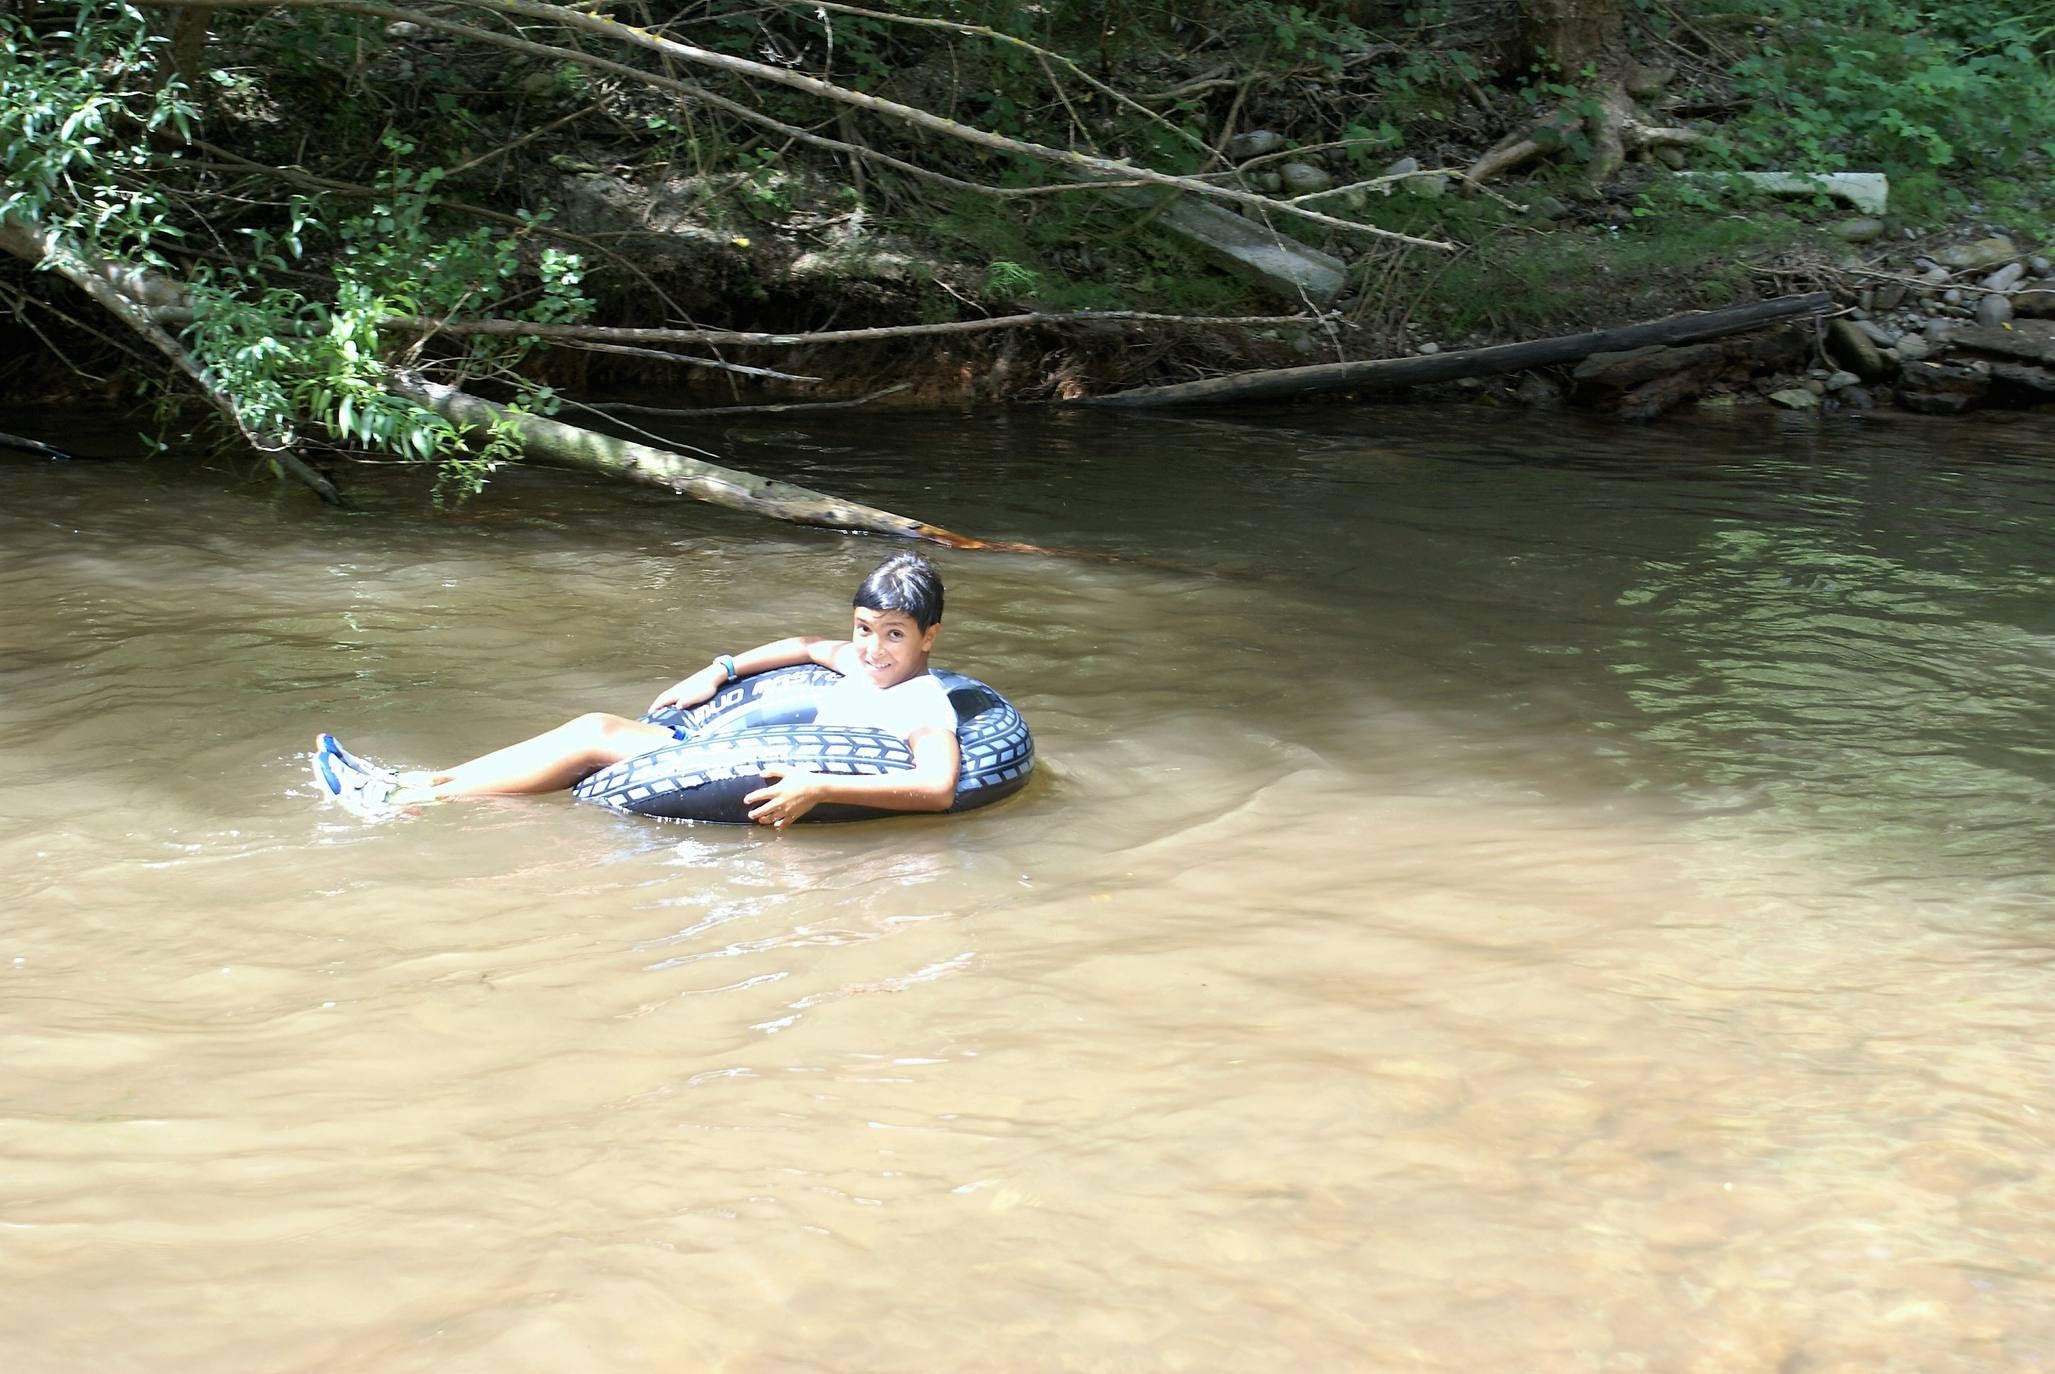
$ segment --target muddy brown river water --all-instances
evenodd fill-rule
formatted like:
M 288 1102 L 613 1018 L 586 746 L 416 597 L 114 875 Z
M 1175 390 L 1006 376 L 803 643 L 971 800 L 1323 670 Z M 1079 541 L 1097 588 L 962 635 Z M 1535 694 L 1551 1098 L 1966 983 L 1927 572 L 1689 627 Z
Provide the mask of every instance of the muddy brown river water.
M 319 802 L 301 756 L 316 728 L 393 763 L 447 762 L 586 709 L 633 709 L 708 656 L 799 629 L 833 633 L 881 541 L 786 528 L 545 471 L 511 472 L 474 506 L 437 517 L 404 472 L 358 470 L 351 511 L 164 462 L 0 460 L 0 1360 L 9 1374 L 547 1371 L 1985 1371 L 2055 1366 L 2055 426 L 1700 418 L 1645 431 L 1559 418 L 1339 408 L 1294 418 L 929 417 L 736 426 L 691 437 L 737 462 L 965 530 L 1123 555 L 1127 562 L 942 552 L 950 605 L 936 659 L 1006 690 L 1034 724 L 1043 768 L 1023 796 L 979 814 L 773 832 L 641 822 L 555 799 L 479 802 L 372 826 Z M 118 451 L 104 422 L 14 416 L 1 428 Z

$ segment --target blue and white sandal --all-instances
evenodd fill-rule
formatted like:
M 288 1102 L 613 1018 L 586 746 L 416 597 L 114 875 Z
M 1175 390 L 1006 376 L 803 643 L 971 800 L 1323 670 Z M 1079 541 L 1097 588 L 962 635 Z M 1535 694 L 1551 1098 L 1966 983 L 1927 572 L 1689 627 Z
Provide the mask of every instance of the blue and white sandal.
M 369 763 L 343 749 L 331 734 L 318 734 L 310 761 L 317 785 L 323 793 L 354 815 L 373 820 L 387 819 L 404 814 L 404 808 L 392 804 L 389 799 L 399 786 L 397 774 Z

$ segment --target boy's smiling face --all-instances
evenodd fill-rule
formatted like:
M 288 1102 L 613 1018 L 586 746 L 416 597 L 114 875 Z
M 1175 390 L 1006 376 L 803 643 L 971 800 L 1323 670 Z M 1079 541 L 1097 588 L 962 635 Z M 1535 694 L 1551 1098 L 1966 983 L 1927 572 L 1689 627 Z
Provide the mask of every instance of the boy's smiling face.
M 940 627 L 938 623 L 921 632 L 913 617 L 902 611 L 881 611 L 859 606 L 854 609 L 851 639 L 861 668 L 873 686 L 887 688 L 909 679 L 926 670 L 929 655 Z

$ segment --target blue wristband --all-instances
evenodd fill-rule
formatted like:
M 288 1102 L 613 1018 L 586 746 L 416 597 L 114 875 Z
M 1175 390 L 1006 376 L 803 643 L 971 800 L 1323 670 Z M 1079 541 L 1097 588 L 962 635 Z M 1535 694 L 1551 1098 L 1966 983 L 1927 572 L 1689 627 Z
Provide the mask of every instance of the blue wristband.
M 718 655 L 713 661 L 714 666 L 720 667 L 725 674 L 724 682 L 733 682 L 739 677 L 735 660 L 731 655 Z

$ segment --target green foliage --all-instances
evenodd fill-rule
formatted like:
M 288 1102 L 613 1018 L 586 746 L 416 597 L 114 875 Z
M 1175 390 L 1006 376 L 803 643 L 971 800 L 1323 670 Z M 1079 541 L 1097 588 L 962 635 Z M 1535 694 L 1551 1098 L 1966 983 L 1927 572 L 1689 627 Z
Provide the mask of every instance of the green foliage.
M 1880 0 L 1775 0 L 1746 10 L 1759 24 L 1757 49 L 1733 69 L 1738 94 L 1750 102 L 1748 112 L 1726 130 L 1738 156 L 1759 165 L 1786 164 L 1813 170 L 1876 168 L 1899 174 L 2055 157 L 2055 84 L 2049 69 L 2055 7 L 2042 0 L 1950 0 L 1910 8 Z
M 1209 114 L 1217 117 L 1230 96 L 1222 93 L 1210 111 L 1201 99 L 1158 103 L 1159 121 L 1097 94 L 1065 65 L 1022 46 L 1029 43 L 1072 61 L 1118 89 L 1142 93 L 1166 62 L 1211 66 L 1224 63 L 1263 90 L 1265 74 L 1297 74 L 1313 82 L 1353 80 L 1392 70 L 1392 64 L 1357 61 L 1380 43 L 1343 5 L 1240 0 L 1181 6 L 1021 5 L 1005 0 L 898 0 L 877 10 L 969 27 L 970 34 L 824 10 L 793 0 L 766 6 L 758 0 L 707 0 L 692 25 L 690 40 L 731 55 L 793 67 L 860 91 L 878 92 L 998 133 L 1066 147 L 1075 141 L 1171 171 L 1194 171 L 1209 135 Z M 1372 96 L 1374 103 L 1415 87 L 1443 92 L 1482 75 L 1476 62 L 1462 51 L 1411 45 L 1389 90 Z M 810 97 L 754 91 L 753 96 L 787 119 L 817 121 L 823 108 Z M 1446 21 L 1449 0 L 1431 0 L 1417 9 L 1426 24 Z
M 1409 212 L 1400 206 L 1393 221 L 1415 231 L 1448 233 L 1471 243 L 1471 250 L 1447 264 L 1422 264 L 1423 288 L 1415 317 L 1439 338 L 1456 338 L 1477 330 L 1523 333 L 1662 313 L 1681 300 L 1706 309 L 1732 304 L 1744 297 L 1752 267 L 1775 254 L 1814 240 L 1817 231 L 1767 208 L 1755 213 L 1711 213 L 1688 202 L 1697 192 L 1687 184 L 1668 180 L 1655 183 L 1625 223 L 1521 229 L 1478 203 L 1424 202 Z
M 1380 119 L 1374 127 L 1357 122 L 1348 123 L 1339 130 L 1336 141 L 1342 145 L 1337 151 L 1367 179 L 1372 169 L 1403 141 L 1400 130 L 1387 119 Z
M 522 406 L 548 411 L 555 399 L 516 372 L 534 339 L 486 337 L 451 356 L 424 358 L 423 340 L 402 337 L 382 322 L 392 317 L 495 313 L 545 324 L 579 319 L 588 311 L 579 258 L 553 249 L 531 252 L 525 235 L 488 227 L 450 228 L 440 212 L 443 168 L 422 164 L 414 142 L 388 129 L 377 143 L 385 161 L 369 209 L 343 214 L 335 206 L 296 195 L 276 223 L 239 229 L 246 251 L 235 262 L 177 261 L 179 160 L 152 142 L 159 131 L 187 136 L 194 109 L 179 84 L 162 82 L 156 40 L 138 10 L 88 2 L 68 27 L 40 34 L 12 16 L 0 16 L 7 56 L 0 64 L 0 214 L 59 231 L 80 253 L 181 275 L 195 315 L 182 340 L 248 433 L 291 444 L 314 439 L 384 451 L 437 467 L 440 495 L 474 492 L 494 465 L 519 455 L 511 433 L 492 433 L 477 446 L 446 421 L 386 392 L 384 379 L 393 365 L 433 366 L 458 376 L 494 375 L 514 383 Z M 336 36 L 315 24 L 305 34 Z M 327 290 L 308 286 L 325 275 Z
M 1369 74 L 1372 103 L 1386 122 L 1394 126 L 1438 125 L 1465 100 L 1464 86 L 1488 79 L 1474 55 L 1460 46 L 1424 39 L 1425 35 L 1439 33 L 1454 19 L 1454 6 L 1446 2 L 1409 6 L 1400 17 L 1401 52 L 1393 60 L 1377 65 Z
M 529 168 L 664 174 L 663 205 L 688 205 L 701 225 L 729 224 L 734 243 L 801 236 L 831 209 L 935 247 L 937 285 L 913 308 L 936 320 L 958 311 L 959 292 L 1049 309 L 1247 310 L 1247 290 L 1124 206 L 1094 195 L 935 201 L 938 191 L 876 166 L 849 178 L 840 158 L 766 132 L 717 106 L 570 61 L 574 46 L 656 72 L 659 59 L 530 28 L 565 60 L 530 60 L 329 10 L 221 14 L 196 94 L 161 84 L 156 45 L 138 11 L 118 3 L 65 0 L 77 17 L 67 25 L 0 17 L 0 140 L 6 144 L 1 206 L 58 225 L 90 251 L 154 265 L 189 284 L 200 315 L 185 337 L 252 429 L 390 451 L 436 466 L 453 493 L 475 486 L 509 448 L 473 450 L 450 427 L 389 397 L 381 382 L 393 365 L 518 384 L 534 340 L 457 341 L 381 324 L 392 316 L 493 315 L 550 323 L 584 317 L 584 265 L 524 230 L 480 226 L 447 201 L 447 170 L 465 166 L 467 197 L 517 194 Z M 1174 171 L 1226 176 L 1205 149 L 1230 127 L 1275 129 L 1358 181 L 1400 150 L 1453 161 L 1538 118 L 1564 169 L 1586 157 L 1594 73 L 1548 70 L 1511 78 L 1492 66 L 1505 18 L 1469 1 L 1206 0 L 1183 6 L 1016 5 L 995 0 L 893 0 L 897 13 L 989 29 L 968 33 L 822 9 L 794 0 L 697 0 L 665 12 L 689 42 L 877 93 L 995 131 Z M 1941 0 L 1905 11 L 1875 0 L 1706 0 L 1691 21 L 1747 54 L 1731 73 L 1689 72 L 1701 92 L 1742 96 L 1719 156 L 1747 166 L 1883 167 L 1899 202 L 1921 197 L 1996 207 L 2042 196 L 2055 139 L 2055 0 Z M 1336 196 L 1324 208 L 1466 245 L 1456 259 L 1416 253 L 1404 263 L 1390 316 L 1410 311 L 1444 337 L 1485 326 L 1519 330 L 1670 308 L 1679 297 L 1718 305 L 1742 289 L 1749 262 L 1799 233 L 1778 209 L 1746 217 L 1688 183 L 1666 181 L 1611 224 L 1546 229 L 1480 197 Z M 693 69 L 691 80 L 794 125 L 853 137 L 949 174 L 1017 186 L 1051 181 L 1051 170 L 921 137 L 786 88 Z M 328 195 L 283 206 L 270 190 L 194 215 L 230 174 L 166 152 L 198 106 L 234 150 L 377 191 L 370 200 Z M 1093 90 L 1071 70 L 1009 38 L 1061 52 L 1120 90 L 1149 97 L 1154 119 Z M 726 304 L 785 299 L 744 262 L 718 271 Z M 1679 24 L 1663 0 L 1636 0 L 1643 25 Z M 595 105 L 596 116 L 526 141 L 573 106 Z
M 987 262 L 984 287 L 990 294 L 1046 310 L 1159 309 L 1185 313 L 1245 306 L 1245 290 L 1238 281 L 1211 269 L 1168 236 L 1153 230 L 1130 209 L 1093 196 L 1044 199 L 1026 216 L 989 199 L 967 195 L 955 199 L 946 213 L 923 227 L 934 239 Z
M 991 262 L 987 268 L 986 291 L 994 296 L 1033 296 L 1041 287 L 1040 275 L 1016 262 L 1003 259 Z
M 1342 69 L 1348 52 L 1360 49 L 1367 41 L 1363 31 L 1351 21 L 1310 12 L 1298 3 L 1281 6 L 1267 5 L 1252 8 L 1269 11 L 1271 19 L 1271 34 L 1277 53 L 1308 62 L 1337 75 Z
M 168 130 L 186 138 L 194 111 L 181 86 L 156 82 L 158 42 L 134 8 L 82 0 L 71 26 L 38 36 L 20 19 L 0 13 L 0 215 L 56 228 L 107 253 L 155 264 L 155 242 L 179 235 L 163 200 L 150 192 L 145 174 L 152 163 L 151 137 Z
M 264 113 L 271 113 L 271 125 L 288 145 L 277 148 L 280 161 L 294 160 L 309 137 L 330 148 L 375 146 L 391 115 L 391 104 L 369 79 L 368 58 L 386 47 L 381 20 L 315 10 L 217 20 L 217 29 L 233 35 L 238 29 L 261 64 L 238 74 L 250 84 L 235 94 L 257 129 L 265 127 Z
M 744 210 L 761 219 L 771 219 L 791 207 L 788 186 L 789 177 L 780 164 L 782 155 L 776 148 L 760 147 L 740 155 L 739 162 L 746 173 L 736 189 Z
M 292 441 L 311 431 L 344 444 L 391 453 L 437 467 L 438 497 L 474 494 L 498 464 L 519 457 L 513 435 L 496 431 L 477 449 L 448 421 L 385 391 L 387 368 L 412 359 L 383 322 L 396 315 L 437 317 L 502 311 L 523 273 L 521 242 L 481 225 L 463 233 L 440 232 L 430 223 L 440 169 L 410 170 L 400 164 L 381 180 L 386 194 L 367 211 L 323 227 L 305 198 L 295 198 L 288 231 L 279 237 L 253 230 L 251 260 L 240 267 L 199 269 L 190 288 L 197 310 L 185 341 L 235 403 L 245 426 Z M 546 324 L 581 319 L 590 306 L 581 293 L 582 263 L 577 256 L 545 248 L 536 267 L 539 287 L 517 316 Z M 461 359 L 440 359 L 443 369 L 512 379 L 519 394 L 514 408 L 551 413 L 554 395 L 523 381 L 515 370 L 535 341 L 519 338 L 473 340 Z M 320 249 L 334 277 L 334 294 L 323 302 L 271 281 L 311 248 Z M 401 159 L 413 151 L 403 140 L 388 139 L 388 150 Z

